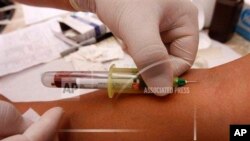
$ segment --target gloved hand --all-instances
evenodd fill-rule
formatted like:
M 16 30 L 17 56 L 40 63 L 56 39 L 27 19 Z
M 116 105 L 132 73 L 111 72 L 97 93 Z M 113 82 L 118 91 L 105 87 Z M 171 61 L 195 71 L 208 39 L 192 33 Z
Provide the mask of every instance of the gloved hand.
M 3 141 L 52 141 L 55 137 L 55 132 L 60 119 L 62 115 L 63 111 L 61 108 L 54 108 L 49 110 L 44 114 L 42 116 L 37 122 L 33 123 L 29 120 L 24 118 L 17 110 L 14 106 L 9 103 L 2 101 L 0 101 L 0 140 L 2 137 Z
M 173 76 L 179 76 L 189 69 L 192 65 L 196 56 L 198 45 L 198 13 L 196 7 L 188 0 L 74 0 L 73 7 L 77 10 L 88 10 L 94 12 L 96 12 L 99 17 L 111 30 L 118 37 L 126 44 L 128 51 L 134 60 L 137 66 L 142 71 L 142 76 L 149 88 L 154 88 L 152 87 L 161 88 L 172 87 L 173 83 Z M 166 95 L 169 92 L 160 92 L 155 95 L 162 96 Z

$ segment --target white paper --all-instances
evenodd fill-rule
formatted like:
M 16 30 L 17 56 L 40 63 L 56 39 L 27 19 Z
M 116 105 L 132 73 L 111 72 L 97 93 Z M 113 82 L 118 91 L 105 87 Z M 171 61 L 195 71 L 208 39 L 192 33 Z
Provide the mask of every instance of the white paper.
M 65 49 L 69 48 L 69 46 L 54 36 L 53 30 L 59 32 L 60 32 L 60 28 L 58 23 L 54 20 L 32 26 L 6 34 L 0 35 L 0 76 L 6 75 L 8 74 L 17 72 L 35 65 L 42 63 L 48 62 L 60 57 L 60 53 Z
M 29 120 L 33 122 L 37 122 L 40 118 L 40 115 L 33 109 L 31 108 L 29 109 L 22 115 L 24 118 Z
M 95 45 L 91 45 L 86 47 L 82 47 L 78 52 L 74 53 L 69 56 L 65 57 L 65 61 L 72 62 L 75 69 L 79 71 L 108 71 L 111 65 L 115 64 L 117 67 L 130 68 L 135 68 L 136 66 L 133 60 L 128 54 L 123 51 L 121 45 L 117 42 L 115 38 L 112 37 Z
M 115 60 L 122 59 L 124 56 L 124 54 L 121 48 L 111 48 L 97 47 L 94 45 L 86 47 L 80 49 L 80 50 L 76 53 L 81 56 L 87 60 L 93 62 L 103 63 Z
M 216 41 L 212 40 L 211 45 L 212 46 L 206 49 L 203 49 L 199 50 L 195 61 L 193 66 L 191 67 L 194 68 L 212 68 L 223 64 L 228 63 L 232 61 L 240 58 L 242 56 L 240 55 L 227 46 L 223 44 Z
M 23 12 L 25 21 L 25 23 L 29 25 L 30 24 L 32 24 L 46 20 L 50 18 L 66 14 L 66 13 L 70 13 L 67 11 L 61 10 L 50 8 L 45 8 L 30 6 L 26 5 L 22 5 Z
M 76 70 L 79 71 L 108 71 L 109 69 L 106 65 L 99 63 L 95 63 L 85 60 L 79 60 L 76 59 L 72 60 L 73 65 Z

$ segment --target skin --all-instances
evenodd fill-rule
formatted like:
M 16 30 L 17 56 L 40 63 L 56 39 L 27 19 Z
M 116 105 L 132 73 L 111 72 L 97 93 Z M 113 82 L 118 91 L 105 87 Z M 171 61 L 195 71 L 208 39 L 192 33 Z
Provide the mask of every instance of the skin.
M 83 96 L 77 101 L 58 101 L 42 103 L 13 103 L 21 111 L 25 111 L 30 107 L 34 109 L 39 113 L 43 113 L 52 107 L 59 106 L 64 108 L 64 115 L 61 121 L 60 129 L 137 129 L 142 129 L 142 131 L 137 133 L 60 133 L 59 136 L 61 141 L 68 140 L 72 141 L 81 140 L 89 140 L 93 141 L 104 140 L 141 140 L 145 141 L 157 140 L 161 141 L 170 140 L 180 141 L 187 140 L 193 140 L 194 120 L 195 112 L 197 121 L 197 136 L 198 140 L 210 141 L 213 140 L 220 140 L 224 141 L 229 140 L 229 124 L 249 124 L 250 108 L 249 100 L 250 86 L 248 82 L 250 78 L 249 73 L 250 67 L 249 63 L 250 59 L 250 55 L 235 61 L 212 69 L 198 70 L 191 70 L 182 76 L 189 80 L 198 80 L 197 84 L 188 84 L 187 86 L 190 90 L 190 94 L 174 94 L 161 98 L 151 95 L 122 95 L 115 99 L 108 99 L 106 91 L 102 91 Z

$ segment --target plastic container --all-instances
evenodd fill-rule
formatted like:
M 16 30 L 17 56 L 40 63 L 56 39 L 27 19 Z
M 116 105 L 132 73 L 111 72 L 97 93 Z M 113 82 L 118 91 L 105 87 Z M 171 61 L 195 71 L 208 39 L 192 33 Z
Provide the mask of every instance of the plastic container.
M 209 35 L 211 38 L 224 43 L 231 39 L 235 31 L 236 26 L 239 19 L 240 13 L 242 9 L 244 1 L 242 0 L 217 0 L 213 17 L 209 33 Z

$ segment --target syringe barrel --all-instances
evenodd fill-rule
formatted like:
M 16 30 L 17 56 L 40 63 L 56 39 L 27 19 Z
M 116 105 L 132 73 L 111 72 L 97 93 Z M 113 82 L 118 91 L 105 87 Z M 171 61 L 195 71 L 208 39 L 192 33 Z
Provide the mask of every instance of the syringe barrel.
M 137 94 L 144 93 L 145 88 L 147 87 L 140 74 L 137 68 L 116 68 L 113 64 L 110 68 L 109 72 L 94 71 L 72 72 L 47 72 L 43 74 L 42 78 L 42 82 L 45 86 L 49 87 L 64 88 L 69 88 L 92 89 L 107 89 L 108 87 L 108 94 L 109 98 L 113 98 L 115 94 Z M 173 84 L 174 87 L 179 87 L 183 86 L 187 84 L 187 80 L 179 78 L 175 78 Z
M 137 73 L 139 73 L 138 69 L 134 68 L 115 68 L 114 64 L 110 69 L 109 71 L 108 86 L 108 92 L 109 98 L 113 98 L 115 94 L 123 94 L 121 93 L 134 94 L 143 93 L 143 91 L 146 86 L 146 85 L 139 74 Z

